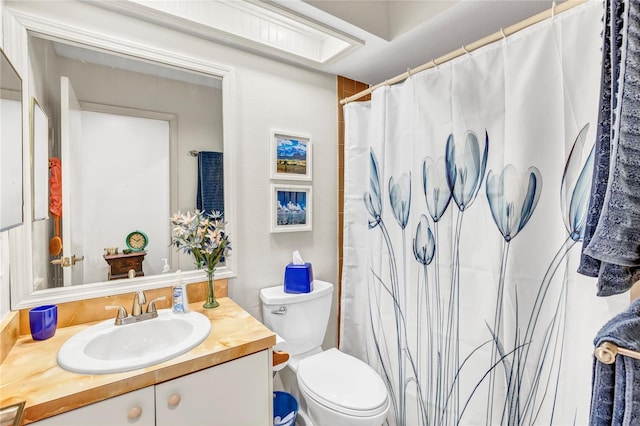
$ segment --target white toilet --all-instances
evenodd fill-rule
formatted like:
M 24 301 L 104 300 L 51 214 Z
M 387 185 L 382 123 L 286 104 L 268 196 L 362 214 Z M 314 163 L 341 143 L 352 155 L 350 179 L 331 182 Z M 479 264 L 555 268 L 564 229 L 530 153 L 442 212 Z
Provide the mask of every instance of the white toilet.
M 384 422 L 390 406 L 390 402 L 384 382 L 375 370 L 360 360 L 333 348 L 323 352 L 321 348 L 329 319 L 333 290 L 333 284 L 314 279 L 312 292 L 299 294 L 285 293 L 282 285 L 260 290 L 264 323 L 286 341 L 290 357 L 286 369 L 290 369 L 297 378 L 297 389 L 304 400 L 301 405 L 306 408 L 314 426 L 377 426 Z

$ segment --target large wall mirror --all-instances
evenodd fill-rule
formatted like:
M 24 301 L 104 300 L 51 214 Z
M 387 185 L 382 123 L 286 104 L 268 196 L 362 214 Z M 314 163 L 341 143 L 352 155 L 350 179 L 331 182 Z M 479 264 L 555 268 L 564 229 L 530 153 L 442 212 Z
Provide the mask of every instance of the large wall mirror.
M 19 75 L 3 51 L 0 48 L 0 138 L 1 142 L 0 147 L 0 231 L 10 229 L 23 223 L 23 197 L 22 114 L 22 81 Z
M 225 150 L 223 103 L 224 72 L 190 68 L 178 59 L 167 63 L 138 56 L 29 32 L 28 49 L 33 84 L 31 95 L 37 99 L 35 111 L 48 120 L 49 131 L 47 170 L 32 170 L 32 178 L 47 175 L 48 206 L 45 220 L 34 220 L 32 224 L 32 259 L 33 281 L 21 306 L 30 305 L 39 300 L 56 300 L 54 292 L 80 293 L 84 291 L 68 291 L 79 287 L 92 288 L 86 294 L 109 294 L 123 288 L 149 288 L 175 280 L 175 270 L 182 270 L 187 283 L 202 280 L 192 259 L 171 247 L 170 216 L 175 212 L 195 209 L 198 183 L 198 154 L 215 151 L 223 161 L 224 170 L 215 173 L 216 179 L 203 184 L 221 186 L 228 182 L 230 156 Z M 129 253 L 126 238 L 132 231 L 141 231 L 149 238 L 142 257 L 135 251 Z M 117 274 L 113 254 L 129 266 L 133 257 L 140 265 L 135 274 Z M 223 207 L 226 221 L 230 224 L 232 208 L 228 191 L 224 191 Z M 229 259 L 217 277 L 228 277 L 233 275 Z M 41 194 L 39 200 L 32 200 L 34 206 L 41 205 Z M 57 300 L 73 300 L 68 295 Z

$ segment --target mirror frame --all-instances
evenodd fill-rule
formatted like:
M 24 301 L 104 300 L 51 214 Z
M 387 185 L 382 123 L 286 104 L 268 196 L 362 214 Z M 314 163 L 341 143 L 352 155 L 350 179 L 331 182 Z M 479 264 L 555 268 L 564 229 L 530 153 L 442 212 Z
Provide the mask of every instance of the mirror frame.
M 233 174 L 235 159 L 235 148 L 232 141 L 238 140 L 235 98 L 235 72 L 233 68 L 214 63 L 198 57 L 184 55 L 180 52 L 161 49 L 155 46 L 121 39 L 109 34 L 99 34 L 84 28 L 73 27 L 35 15 L 11 9 L 5 9 L 5 14 L 14 17 L 22 27 L 24 43 L 24 54 L 28 58 L 27 33 L 34 32 L 45 37 L 50 37 L 118 53 L 222 79 L 222 91 L 224 166 L 224 176 L 225 188 L 224 194 L 226 229 L 233 240 L 236 221 L 235 208 L 235 180 Z M 10 259 L 12 271 L 11 290 L 11 310 L 17 310 L 45 304 L 53 304 L 155 288 L 171 286 L 176 283 L 177 273 L 171 273 L 112 281 L 33 291 L 33 277 L 31 248 L 32 242 L 32 227 L 25 227 L 25 232 L 10 236 L 10 245 L 16 249 Z M 221 279 L 235 277 L 236 263 L 237 256 L 231 255 L 226 260 L 226 264 L 217 270 L 216 277 Z M 185 284 L 206 281 L 206 276 L 203 270 L 182 271 L 181 276 Z M 234 243 L 234 253 L 238 245 Z

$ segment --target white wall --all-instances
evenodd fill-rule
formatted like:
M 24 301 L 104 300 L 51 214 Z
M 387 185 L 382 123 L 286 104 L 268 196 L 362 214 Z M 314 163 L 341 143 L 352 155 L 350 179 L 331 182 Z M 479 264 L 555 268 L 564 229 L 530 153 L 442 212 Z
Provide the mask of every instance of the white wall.
M 234 69 L 236 87 L 233 113 L 237 119 L 237 140 L 229 142 L 235 144 L 236 168 L 234 172 L 235 188 L 231 188 L 236 199 L 236 217 L 235 232 L 231 237 L 233 249 L 232 254 L 237 260 L 237 277 L 229 281 L 230 296 L 257 318 L 261 318 L 259 296 L 259 288 L 281 283 L 285 266 L 290 260 L 292 250 L 300 250 L 305 259 L 313 263 L 314 273 L 317 278 L 336 283 L 337 276 L 337 109 L 335 76 L 314 72 L 264 58 L 205 40 L 182 34 L 111 13 L 84 3 L 31 1 L 10 3 L 11 7 L 42 14 L 72 25 L 118 35 L 122 39 L 159 46 L 167 50 L 217 63 Z M 314 203 L 313 232 L 269 234 L 269 134 L 270 128 L 312 135 L 313 145 L 313 187 Z M 334 313 L 324 346 L 336 345 L 337 320 Z

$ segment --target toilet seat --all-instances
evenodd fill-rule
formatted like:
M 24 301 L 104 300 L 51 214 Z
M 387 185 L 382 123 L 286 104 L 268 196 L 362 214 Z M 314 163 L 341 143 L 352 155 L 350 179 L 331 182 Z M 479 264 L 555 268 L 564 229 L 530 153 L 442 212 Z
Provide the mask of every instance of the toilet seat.
M 369 417 L 377 415 L 385 411 L 389 404 L 387 390 L 381 378 L 369 365 L 354 357 L 333 348 L 299 361 L 297 374 L 299 387 L 306 395 L 320 404 L 340 413 L 356 417 Z

